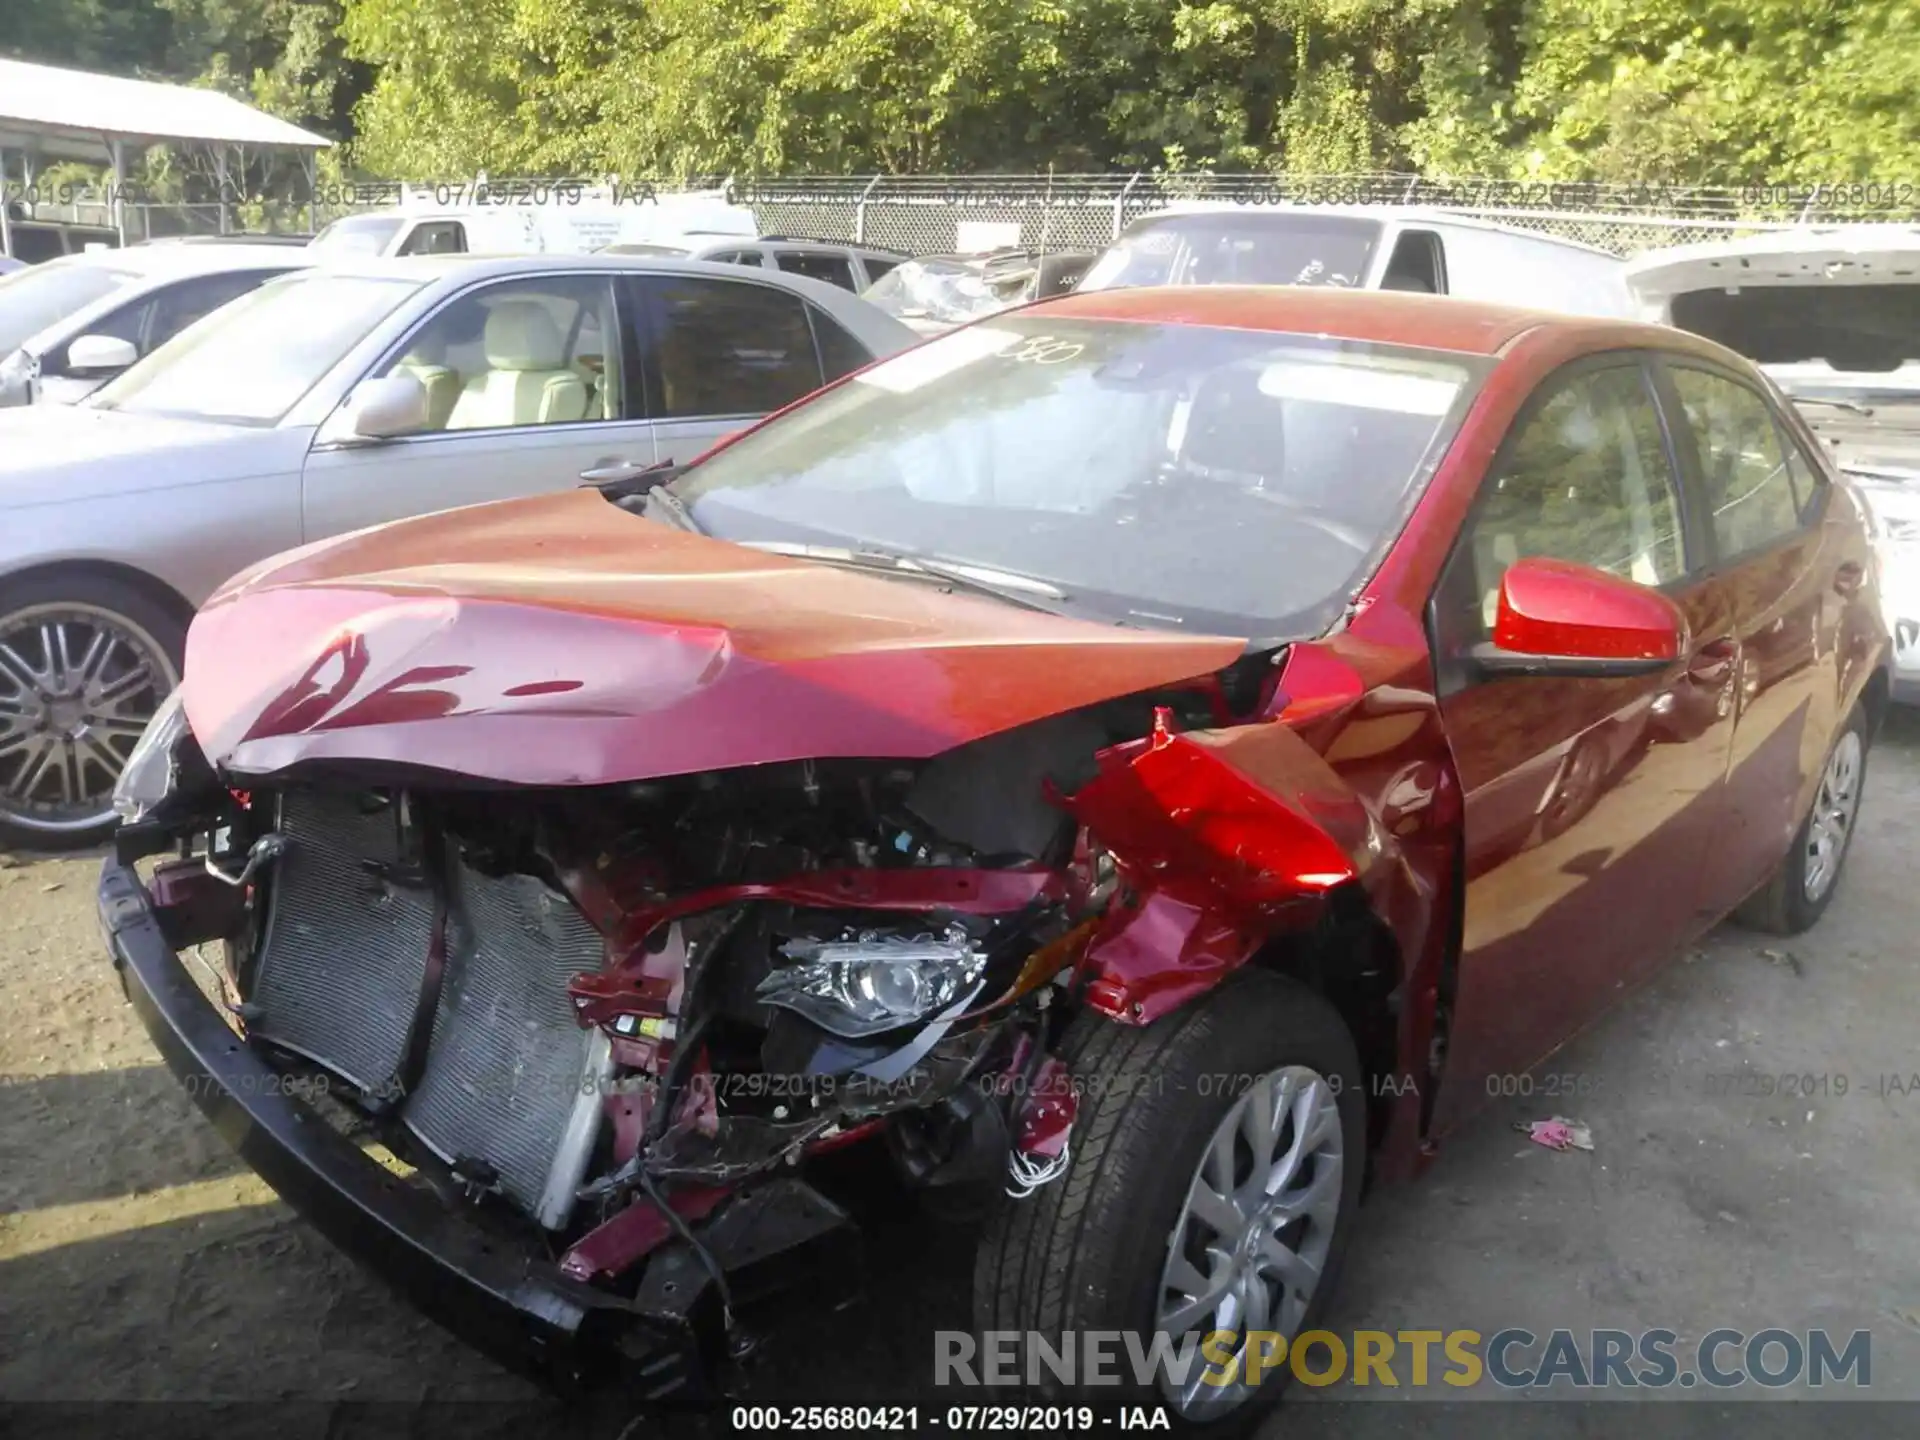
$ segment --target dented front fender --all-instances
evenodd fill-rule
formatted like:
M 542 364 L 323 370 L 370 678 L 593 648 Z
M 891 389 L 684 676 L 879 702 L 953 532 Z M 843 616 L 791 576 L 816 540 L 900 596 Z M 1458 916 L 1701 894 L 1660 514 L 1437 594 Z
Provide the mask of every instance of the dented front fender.
M 1270 721 L 1215 731 L 1175 733 L 1163 711 L 1150 738 L 1100 753 L 1097 776 L 1062 803 L 1113 858 L 1129 894 L 1110 909 L 1088 948 L 1089 1004 L 1116 1019 L 1143 1025 L 1203 992 L 1248 960 L 1271 936 L 1314 924 L 1333 890 L 1370 881 L 1394 848 L 1369 808 L 1314 749 L 1288 726 Z

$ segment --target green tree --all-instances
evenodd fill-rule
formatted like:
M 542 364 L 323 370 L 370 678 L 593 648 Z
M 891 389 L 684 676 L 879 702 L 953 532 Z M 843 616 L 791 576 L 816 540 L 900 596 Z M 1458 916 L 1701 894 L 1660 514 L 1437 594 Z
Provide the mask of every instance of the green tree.
M 1735 185 L 1783 180 L 1881 179 L 1911 175 L 1920 156 L 1920 11 L 1908 0 L 1527 0 L 1517 13 L 1490 8 L 1425 57 L 1419 97 L 1424 111 L 1401 135 L 1423 168 L 1486 173 L 1488 166 L 1538 178 Z

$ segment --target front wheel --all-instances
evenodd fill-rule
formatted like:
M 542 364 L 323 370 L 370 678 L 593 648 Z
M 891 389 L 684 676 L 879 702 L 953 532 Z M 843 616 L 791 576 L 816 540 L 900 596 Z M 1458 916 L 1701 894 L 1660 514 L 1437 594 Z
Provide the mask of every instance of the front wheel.
M 1186 1425 L 1221 1434 L 1242 1431 L 1279 1398 L 1287 1368 L 1278 1342 L 1310 1329 L 1332 1289 L 1349 1237 L 1365 1165 L 1365 1107 L 1358 1057 L 1345 1024 L 1325 999 L 1288 978 L 1243 971 L 1198 1003 L 1140 1029 L 1120 1026 L 1090 1014 L 1076 1021 L 1063 1050 L 1082 1094 L 1066 1174 L 1027 1199 L 1003 1201 L 988 1222 L 975 1271 L 975 1320 L 982 1331 L 1010 1331 L 1038 1335 L 1051 1350 L 1093 1331 L 1135 1332 L 1142 1354 L 1159 1342 L 1194 1356 L 1184 1371 L 1137 1378 L 1123 1355 L 1124 1384 L 1100 1395 L 1165 1403 Z
M 0 846 L 64 850 L 104 840 L 116 826 L 111 795 L 128 756 L 163 699 L 178 683 L 185 628 L 169 611 L 132 586 L 104 576 L 54 574 L 0 586 Z
M 1782 936 L 1800 934 L 1817 922 L 1833 898 L 1853 838 L 1866 771 L 1869 731 L 1864 711 L 1857 705 L 1835 740 L 1826 760 L 1812 809 L 1796 833 L 1790 848 L 1773 877 L 1734 913 L 1737 922 L 1750 928 Z

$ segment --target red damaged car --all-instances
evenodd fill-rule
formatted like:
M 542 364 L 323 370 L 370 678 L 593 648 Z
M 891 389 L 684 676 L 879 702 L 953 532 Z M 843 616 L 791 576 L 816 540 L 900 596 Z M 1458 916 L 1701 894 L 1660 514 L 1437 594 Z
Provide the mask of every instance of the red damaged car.
M 559 495 L 448 512 L 316 543 L 236 577 L 192 625 L 183 689 L 155 720 L 121 786 L 122 829 L 99 898 L 116 966 L 161 1051 L 246 1159 L 316 1225 L 472 1340 L 563 1385 L 621 1370 L 653 1394 L 704 1393 L 727 1356 L 734 1302 L 845 1242 L 847 1215 L 811 1181 L 823 1150 L 872 1145 L 910 1184 L 992 1196 L 976 1266 L 978 1323 L 996 1331 L 1296 1332 L 1328 1297 L 1365 1180 L 1414 1173 L 1440 1134 L 1728 911 L 1782 932 L 1813 924 L 1835 893 L 1889 676 L 1864 517 L 1799 420 L 1747 362 L 1683 332 L 1390 294 L 1220 288 L 1075 295 L 996 317 L 864 370 L 680 469 L 639 456 L 623 479 Z M 1164 1381 L 1160 1399 L 1190 1421 L 1244 1423 L 1274 1388 Z M 224 940 L 220 994 L 205 994 L 175 952 Z

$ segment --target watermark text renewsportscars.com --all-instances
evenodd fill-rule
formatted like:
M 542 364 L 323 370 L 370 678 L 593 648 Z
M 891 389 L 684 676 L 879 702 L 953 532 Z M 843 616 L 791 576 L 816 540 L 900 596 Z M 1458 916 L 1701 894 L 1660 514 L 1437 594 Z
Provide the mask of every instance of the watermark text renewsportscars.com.
M 1308 1331 L 1292 1339 L 1269 1331 L 1192 1333 L 1178 1338 L 1159 1332 L 1085 1330 L 1049 1334 L 1031 1331 L 934 1332 L 935 1387 L 1154 1386 L 1164 1377 L 1176 1386 L 1257 1384 L 1283 1371 L 1304 1386 L 1343 1384 L 1384 1389 L 1441 1387 L 1444 1394 L 1482 1385 L 1583 1394 L 1612 1389 L 1777 1389 L 1801 1385 L 1830 1394 L 1845 1387 L 1865 1392 L 1872 1382 L 1870 1331 L 1715 1328 L 1692 1340 L 1671 1329 L 1555 1329 L 1542 1334 L 1516 1326 L 1489 1333 L 1464 1329 Z

